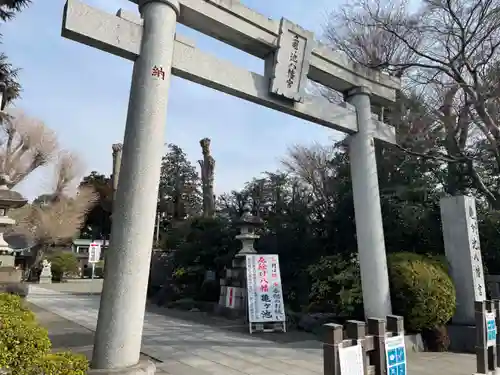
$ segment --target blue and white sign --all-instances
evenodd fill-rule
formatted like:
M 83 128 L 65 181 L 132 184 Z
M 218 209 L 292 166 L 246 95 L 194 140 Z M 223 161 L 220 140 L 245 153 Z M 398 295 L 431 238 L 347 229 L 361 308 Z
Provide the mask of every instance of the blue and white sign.
M 496 320 L 495 313 L 486 312 L 485 316 L 487 333 L 487 347 L 495 346 L 496 344 L 497 329 L 496 324 Z
M 392 337 L 386 339 L 385 347 L 386 351 L 387 375 L 406 375 L 406 353 L 405 348 L 404 335 L 400 335 Z

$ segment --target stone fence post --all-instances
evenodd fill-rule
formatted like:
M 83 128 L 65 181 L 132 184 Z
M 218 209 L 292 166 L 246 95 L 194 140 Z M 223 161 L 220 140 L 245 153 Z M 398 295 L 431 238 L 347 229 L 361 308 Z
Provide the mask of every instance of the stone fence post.
M 342 375 L 340 367 L 339 349 L 346 348 L 355 345 L 360 344 L 362 348 L 364 373 L 368 375 L 387 375 L 386 356 L 385 348 L 386 338 L 404 334 L 403 318 L 399 316 L 390 315 L 385 319 L 369 318 L 367 324 L 365 322 L 352 320 L 346 322 L 344 326 L 337 324 L 331 323 L 323 325 L 326 329 L 326 335 L 323 347 L 324 367 L 324 375 Z
M 475 301 L 475 308 L 476 332 L 476 356 L 477 374 L 490 374 L 491 372 L 495 373 L 500 366 L 500 359 L 497 354 L 500 347 L 500 338 L 497 334 L 498 323 L 500 320 L 500 300 L 496 300 L 492 301 Z M 488 319 L 488 315 L 493 315 L 493 319 Z

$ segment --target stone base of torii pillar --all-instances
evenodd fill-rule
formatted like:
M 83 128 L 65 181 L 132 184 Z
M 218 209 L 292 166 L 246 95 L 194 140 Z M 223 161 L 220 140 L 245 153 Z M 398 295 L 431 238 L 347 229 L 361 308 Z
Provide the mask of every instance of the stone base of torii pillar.
M 148 360 L 140 360 L 137 364 L 129 367 L 118 369 L 92 369 L 88 370 L 87 375 L 154 375 L 156 372 L 156 367 L 154 363 Z

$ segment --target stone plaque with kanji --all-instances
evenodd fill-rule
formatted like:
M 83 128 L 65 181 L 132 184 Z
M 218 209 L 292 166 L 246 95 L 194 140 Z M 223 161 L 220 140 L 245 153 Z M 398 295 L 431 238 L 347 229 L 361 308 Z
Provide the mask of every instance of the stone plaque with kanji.
M 314 39 L 314 34 L 283 18 L 280 24 L 280 31 L 278 43 L 278 48 L 275 53 L 273 70 L 271 80 L 271 92 L 275 94 L 297 102 L 303 101 L 305 90 L 307 83 L 307 76 L 309 69 L 309 63 L 313 47 Z

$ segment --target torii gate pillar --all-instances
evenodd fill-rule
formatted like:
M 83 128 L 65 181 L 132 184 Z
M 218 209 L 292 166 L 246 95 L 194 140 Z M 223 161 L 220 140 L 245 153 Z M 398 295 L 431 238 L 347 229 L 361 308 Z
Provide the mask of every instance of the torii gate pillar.
M 356 231 L 365 317 L 382 317 L 392 314 L 387 264 L 382 218 L 375 148 L 373 135 L 374 131 L 370 100 L 370 91 L 362 87 L 351 89 L 346 95 L 346 100 L 356 108 L 358 127 L 358 133 L 349 137 L 349 154 L 355 216 Z
M 113 215 L 110 253 L 107 257 L 106 274 L 103 287 L 91 367 L 95 369 L 121 369 L 134 367 L 139 363 L 141 346 L 151 250 L 164 139 L 164 129 L 166 120 L 168 95 L 174 46 L 174 38 L 179 8 L 178 0 L 139 0 L 139 7 L 144 23 L 140 54 L 134 63 L 121 166 Z M 153 364 L 147 373 L 155 372 Z M 115 313 L 120 310 L 127 313 Z

